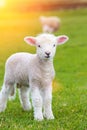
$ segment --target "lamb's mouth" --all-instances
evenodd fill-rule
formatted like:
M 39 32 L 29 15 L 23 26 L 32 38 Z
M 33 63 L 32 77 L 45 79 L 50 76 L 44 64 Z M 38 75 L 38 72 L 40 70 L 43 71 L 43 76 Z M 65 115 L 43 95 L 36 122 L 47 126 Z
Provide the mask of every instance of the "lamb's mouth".
M 50 56 L 48 55 L 46 56 L 44 57 L 46 58 L 50 58 Z

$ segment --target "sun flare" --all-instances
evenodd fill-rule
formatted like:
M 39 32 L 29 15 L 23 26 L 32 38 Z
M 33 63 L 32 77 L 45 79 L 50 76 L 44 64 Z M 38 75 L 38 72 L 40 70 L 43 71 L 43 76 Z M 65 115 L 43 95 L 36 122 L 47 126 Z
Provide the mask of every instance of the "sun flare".
M 5 5 L 5 0 L 0 0 L 0 8 L 4 7 Z

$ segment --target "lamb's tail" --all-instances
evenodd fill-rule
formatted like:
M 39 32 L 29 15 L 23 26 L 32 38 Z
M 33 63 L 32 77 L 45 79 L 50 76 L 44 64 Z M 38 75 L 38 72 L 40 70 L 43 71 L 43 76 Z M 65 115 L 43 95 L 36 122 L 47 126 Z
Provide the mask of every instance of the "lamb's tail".
M 16 95 L 16 86 L 14 86 L 11 91 L 9 97 L 9 99 L 10 101 L 15 99 Z

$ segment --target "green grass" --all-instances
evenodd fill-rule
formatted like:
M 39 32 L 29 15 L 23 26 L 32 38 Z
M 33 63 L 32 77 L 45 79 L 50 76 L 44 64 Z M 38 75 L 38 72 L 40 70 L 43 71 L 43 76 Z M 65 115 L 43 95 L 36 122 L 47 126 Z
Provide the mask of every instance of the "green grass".
M 0 68 L 0 86 L 1 86 L 3 82 L 4 70 L 4 65 L 7 58 L 7 57 L 16 52 L 24 51 L 31 52 L 35 52 L 35 48 L 28 45 L 23 41 L 23 38 L 27 35 L 32 35 L 34 36 L 41 32 L 41 27 L 38 18 L 41 15 L 56 15 L 60 17 L 62 21 L 62 23 L 60 31 L 55 33 L 55 35 L 65 34 L 69 36 L 70 40 L 65 44 L 57 48 L 57 52 L 54 60 L 54 64 L 56 72 L 55 83 L 54 82 L 53 93 L 53 110 L 55 118 L 55 120 L 49 121 L 45 120 L 41 122 L 34 121 L 33 116 L 33 111 L 28 112 L 24 112 L 21 107 L 19 101 L 18 96 L 17 94 L 16 100 L 12 102 L 8 102 L 8 105 L 6 111 L 2 113 L 0 113 L 0 130 L 54 130 L 86 130 L 87 128 L 87 63 L 86 65 L 87 59 L 87 9 L 81 9 L 77 10 L 63 11 L 43 12 L 39 13 L 15 14 L 3 14 L 5 15 L 0 14 Z

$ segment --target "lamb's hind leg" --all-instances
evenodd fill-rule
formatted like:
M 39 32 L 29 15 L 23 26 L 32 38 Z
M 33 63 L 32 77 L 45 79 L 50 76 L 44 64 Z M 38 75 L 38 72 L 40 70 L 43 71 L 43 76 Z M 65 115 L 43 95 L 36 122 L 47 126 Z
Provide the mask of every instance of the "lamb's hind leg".
M 31 109 L 31 104 L 29 100 L 29 87 L 23 86 L 22 85 L 19 89 L 19 96 L 21 104 L 24 110 L 27 111 Z
M 15 85 L 11 83 L 7 84 L 9 83 L 4 83 L 0 93 L 0 112 L 3 112 L 5 110 L 7 103 L 7 101 L 12 89 L 14 86 Z
M 16 85 L 13 85 L 13 86 L 9 95 L 9 99 L 10 101 L 15 99 L 16 95 Z

